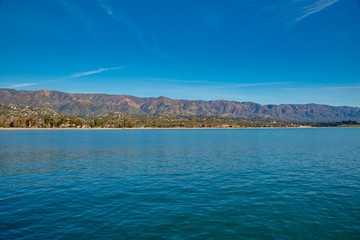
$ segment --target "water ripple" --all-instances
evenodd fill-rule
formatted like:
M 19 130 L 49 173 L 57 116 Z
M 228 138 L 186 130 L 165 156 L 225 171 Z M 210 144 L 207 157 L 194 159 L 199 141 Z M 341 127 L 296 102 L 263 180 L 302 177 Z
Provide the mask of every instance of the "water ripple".
M 13 131 L 0 132 L 0 239 L 81 239 L 96 238 L 147 239 L 358 239 L 360 234 L 360 129 L 293 129 L 255 130 L 198 130 L 186 131 L 172 130 L 136 131 Z

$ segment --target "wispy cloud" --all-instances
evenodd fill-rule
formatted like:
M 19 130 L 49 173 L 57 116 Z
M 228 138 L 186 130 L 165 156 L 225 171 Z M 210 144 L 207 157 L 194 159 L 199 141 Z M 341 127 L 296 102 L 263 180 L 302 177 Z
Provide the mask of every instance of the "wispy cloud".
M 14 84 L 7 87 L 5 88 L 13 88 L 13 89 L 31 86 L 43 84 L 56 82 L 70 79 L 74 79 L 100 73 L 108 71 L 113 71 L 123 69 L 127 67 L 128 66 L 120 66 L 116 67 L 111 67 L 101 68 L 84 72 L 73 73 L 73 74 L 63 77 L 46 81 L 38 82 L 24 83 Z
M 360 89 L 360 86 L 337 86 L 333 87 L 325 87 L 322 89 L 328 90 L 332 90 L 347 89 Z
M 121 14 L 115 9 L 112 7 L 106 2 L 102 0 L 97 0 L 97 1 L 99 5 L 102 9 L 110 18 L 119 23 L 124 25 L 130 32 L 136 36 L 136 38 L 140 40 L 144 46 L 144 48 L 154 48 L 156 44 L 157 43 L 153 43 L 154 46 L 149 46 L 149 40 L 136 24 L 127 17 L 125 15 Z
M 92 25 L 89 19 L 91 18 L 84 13 L 84 12 L 74 5 L 64 0 L 57 0 L 58 3 L 60 3 L 60 5 L 64 7 L 64 9 L 79 20 L 82 25 L 83 25 L 92 36 L 92 37 L 96 38 L 96 36 L 93 30 Z
M 176 89 L 180 86 L 185 87 L 189 87 L 189 86 L 193 89 L 199 89 L 200 91 L 205 89 L 208 90 L 233 90 L 243 88 L 253 88 L 260 87 L 288 85 L 295 82 L 269 82 L 235 83 L 218 81 L 196 80 L 190 80 L 170 78 L 148 77 L 138 77 L 133 79 L 136 82 L 141 82 L 145 84 L 161 83 L 162 86 L 166 86 L 168 88 L 172 88 Z
M 41 83 L 37 83 L 33 82 L 34 83 L 21 83 L 8 86 L 8 88 L 15 88 L 13 89 L 18 88 L 30 86 L 37 85 Z
M 103 1 L 99 0 L 97 0 L 97 2 L 99 5 L 100 6 L 101 6 L 106 13 L 116 20 L 117 20 L 116 17 L 117 16 L 114 16 L 112 8 Z
M 305 7 L 303 11 L 301 12 L 301 16 L 296 19 L 295 22 L 298 22 L 314 14 L 323 10 L 339 1 L 340 0 L 320 0 L 313 4 Z
M 70 76 L 72 78 L 77 78 L 85 76 L 87 76 L 91 75 L 96 74 L 107 71 L 119 70 L 125 68 L 125 66 L 121 66 L 117 67 L 107 68 L 102 68 L 94 70 L 92 70 L 84 72 L 75 73 Z
M 171 78 L 149 77 L 141 77 L 135 79 L 146 82 L 159 82 L 177 84 L 182 84 L 201 85 L 199 86 L 204 85 L 222 88 L 222 87 L 227 88 L 232 88 L 251 87 L 271 86 L 274 85 L 284 85 L 293 83 L 295 82 L 263 82 L 241 83 L 232 83 L 220 81 L 198 80 L 190 80 Z
M 233 88 L 239 88 L 256 87 L 274 86 L 277 85 L 285 85 L 293 83 L 291 82 L 256 82 L 254 83 L 233 84 L 228 84 L 230 85 L 224 87 L 228 88 L 230 87 Z
M 159 50 L 157 38 L 154 33 L 150 31 L 146 31 L 133 21 L 129 18 L 121 13 L 115 8 L 110 5 L 107 1 L 103 0 L 96 0 L 101 9 L 112 19 L 116 22 L 126 27 L 136 38 L 142 45 L 143 49 L 159 56 L 166 59 L 172 59 L 173 57 Z
M 285 24 L 286 28 L 290 29 L 303 20 L 328 8 L 340 1 L 341 0 L 288 0 L 286 1 L 278 1 L 258 2 L 254 1 L 254 3 L 250 5 L 244 4 L 242 11 L 251 12 L 253 16 L 263 15 L 267 17 L 267 21 L 260 28 L 268 28 L 274 25 L 281 24 Z
M 305 86 L 303 87 L 290 87 L 282 88 L 282 90 L 291 90 L 289 91 L 296 90 L 314 90 L 318 91 L 339 90 L 359 90 L 360 88 L 360 86 Z

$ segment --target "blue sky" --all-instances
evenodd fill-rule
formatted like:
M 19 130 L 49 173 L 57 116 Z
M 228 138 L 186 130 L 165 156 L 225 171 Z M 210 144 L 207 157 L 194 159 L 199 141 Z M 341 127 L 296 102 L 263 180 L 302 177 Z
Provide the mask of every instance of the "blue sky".
M 18 0 L 0 0 L 0 87 L 30 90 L 49 89 L 69 92 L 125 94 L 147 97 L 165 96 L 178 99 L 220 99 L 257 102 L 262 104 L 299 103 L 314 103 L 336 105 L 360 106 L 360 0 L 229 0 L 225 1 L 205 0 Z

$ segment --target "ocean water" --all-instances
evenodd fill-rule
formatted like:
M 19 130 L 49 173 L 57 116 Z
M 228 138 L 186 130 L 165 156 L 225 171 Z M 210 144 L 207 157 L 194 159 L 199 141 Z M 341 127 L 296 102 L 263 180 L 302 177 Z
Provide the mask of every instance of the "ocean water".
M 235 129 L 213 130 L 113 130 L 11 131 L 0 131 L 0 239 L 304 239 L 360 239 L 360 129 Z

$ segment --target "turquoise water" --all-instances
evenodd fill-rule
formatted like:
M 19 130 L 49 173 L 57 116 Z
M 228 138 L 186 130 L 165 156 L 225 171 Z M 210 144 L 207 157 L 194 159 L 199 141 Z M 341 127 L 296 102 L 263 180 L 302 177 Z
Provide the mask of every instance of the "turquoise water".
M 146 130 L 62 131 L 0 131 L 0 239 L 95 239 L 99 238 L 112 239 L 360 239 L 360 129 L 227 129 L 223 130 Z

